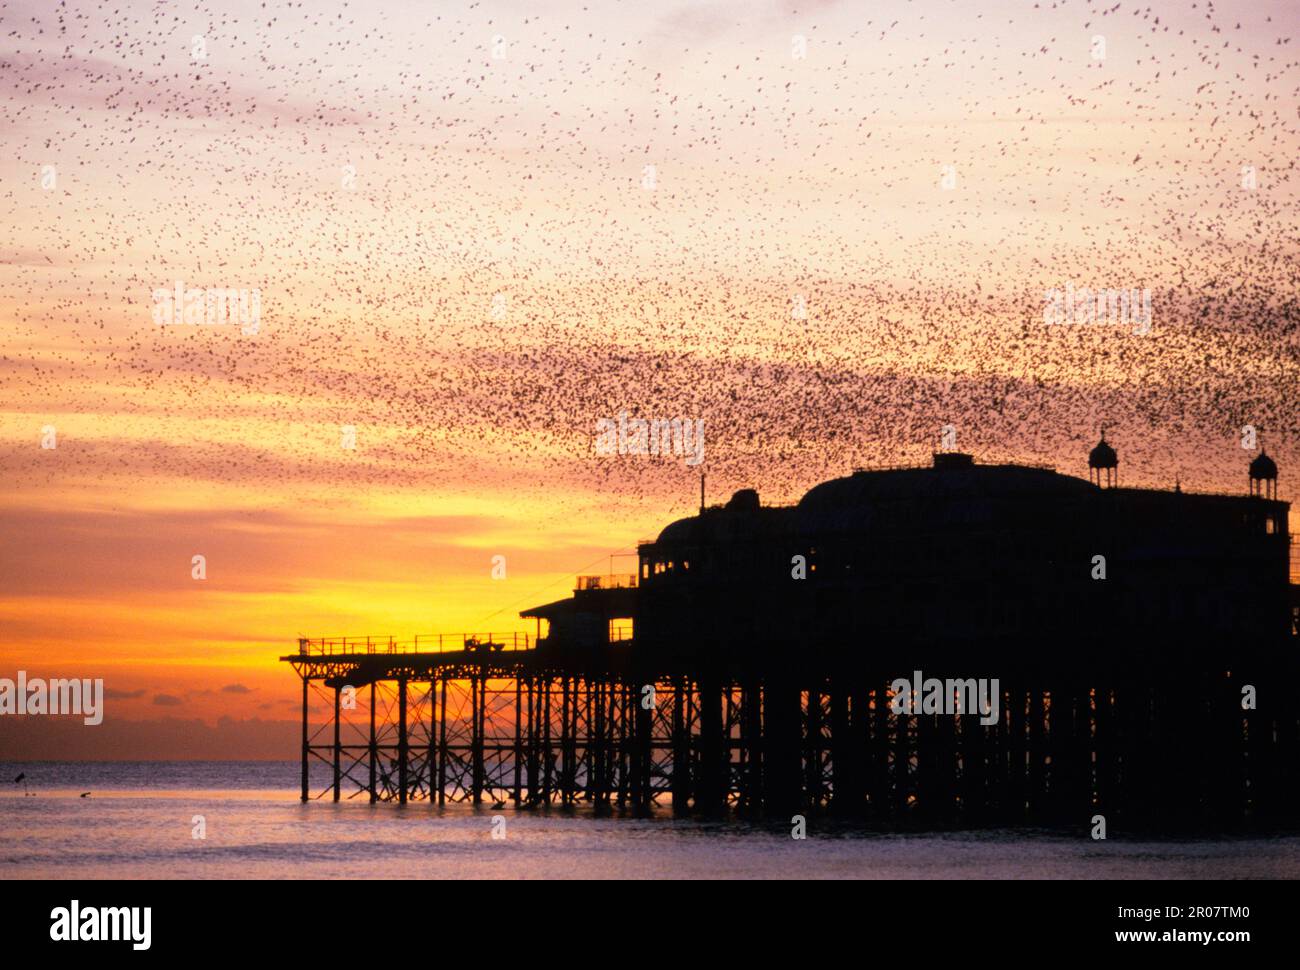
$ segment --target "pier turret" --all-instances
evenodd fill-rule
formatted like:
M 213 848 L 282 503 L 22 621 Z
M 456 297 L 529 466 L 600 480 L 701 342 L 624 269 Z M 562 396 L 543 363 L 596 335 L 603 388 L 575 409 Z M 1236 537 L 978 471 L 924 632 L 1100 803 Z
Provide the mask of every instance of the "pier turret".
M 1249 490 L 1251 495 L 1276 501 L 1278 470 L 1275 461 L 1267 455 L 1261 446 L 1261 451 L 1251 463 L 1249 467 Z
M 1103 428 L 1100 440 L 1090 453 L 1088 462 L 1090 473 L 1090 480 L 1099 487 L 1103 487 L 1103 471 L 1104 473 L 1104 487 L 1115 487 L 1118 483 L 1118 455 L 1114 448 L 1106 441 Z

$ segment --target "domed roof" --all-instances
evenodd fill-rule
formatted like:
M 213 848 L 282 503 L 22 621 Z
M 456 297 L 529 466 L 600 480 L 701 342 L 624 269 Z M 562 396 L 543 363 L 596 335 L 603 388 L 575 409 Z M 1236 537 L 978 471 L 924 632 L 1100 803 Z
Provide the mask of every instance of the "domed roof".
M 740 543 L 772 535 L 784 527 L 792 510 L 788 507 L 762 507 L 757 491 L 750 489 L 741 489 L 733 494 L 725 506 L 711 506 L 698 515 L 676 520 L 665 527 L 655 540 L 657 544 L 713 544 Z
M 726 505 L 726 509 L 734 511 L 755 512 L 761 508 L 758 492 L 753 489 L 742 489 L 735 492 Z
M 701 514 L 672 522 L 661 531 L 655 543 L 666 545 L 724 544 L 749 541 L 781 534 L 806 535 L 810 533 L 890 527 L 908 515 L 933 521 L 937 515 L 950 524 L 991 522 L 1004 509 L 1026 501 L 1083 498 L 1095 493 L 1089 482 L 1048 469 L 1014 465 L 977 465 L 966 456 L 936 455 L 934 467 L 856 471 L 851 475 L 819 483 L 807 492 L 795 506 L 761 506 L 749 489 L 738 492 L 726 506 L 711 506 Z
M 796 525 L 802 532 L 870 528 L 896 520 L 908 507 L 928 516 L 941 508 L 948 521 L 981 521 L 990 516 L 998 503 L 1071 497 L 1088 494 L 1093 488 L 1088 482 L 1046 469 L 1012 465 L 979 465 L 955 466 L 942 461 L 934 468 L 864 471 L 818 484 L 803 496 L 795 510 Z
M 1103 431 L 1101 439 L 1097 445 L 1090 451 L 1088 463 L 1090 469 L 1105 469 L 1116 468 L 1118 464 L 1118 457 L 1116 451 L 1106 442 Z
M 1261 449 L 1260 453 L 1251 463 L 1249 467 L 1249 475 L 1252 480 L 1275 480 L 1278 476 L 1277 464 Z

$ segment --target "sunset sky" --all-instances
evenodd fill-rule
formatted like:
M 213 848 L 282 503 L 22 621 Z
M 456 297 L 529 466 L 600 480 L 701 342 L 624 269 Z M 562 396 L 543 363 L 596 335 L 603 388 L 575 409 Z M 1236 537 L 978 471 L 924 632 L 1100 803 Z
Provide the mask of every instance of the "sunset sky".
M 1119 451 L 1124 484 L 1244 492 L 1243 425 L 1254 425 L 1281 468 L 1284 500 L 1300 467 L 1300 308 L 1297 303 L 1300 23 L 1293 0 L 1225 3 L 526 3 L 0 2 L 0 675 L 104 677 L 109 721 L 141 722 L 114 755 L 145 758 L 164 718 L 240 721 L 294 719 L 297 678 L 276 660 L 302 636 L 525 630 L 519 609 L 564 596 L 577 572 L 598 572 L 698 504 L 698 471 L 677 458 L 596 455 L 595 422 L 620 414 L 704 420 L 709 499 L 754 486 L 767 502 L 793 502 L 815 483 L 858 466 L 927 462 L 946 423 L 977 460 L 1039 462 L 1079 476 L 1101 425 Z M 1151 326 L 1043 323 L 1044 291 L 1065 286 L 1150 291 Z M 154 294 L 182 287 L 259 291 L 258 326 L 157 324 Z M 5 719 L 0 754 L 13 758 L 17 727 Z M 207 579 L 191 578 L 192 556 L 206 557 Z M 492 556 L 506 556 L 507 578 L 492 579 Z M 232 739 L 230 757 L 266 752 Z

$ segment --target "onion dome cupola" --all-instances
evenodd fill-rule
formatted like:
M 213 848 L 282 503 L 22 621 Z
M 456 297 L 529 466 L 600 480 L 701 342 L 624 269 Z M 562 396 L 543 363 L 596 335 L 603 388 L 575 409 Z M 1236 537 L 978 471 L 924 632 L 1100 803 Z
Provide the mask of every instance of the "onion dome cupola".
M 1262 449 L 1249 466 L 1249 487 L 1251 495 L 1275 500 L 1277 495 L 1277 487 L 1278 469 L 1274 460 Z
M 1103 472 L 1104 474 L 1104 487 L 1115 487 L 1118 482 L 1118 454 L 1105 439 L 1103 429 L 1100 441 L 1090 452 L 1088 461 L 1090 480 L 1099 487 L 1103 487 Z

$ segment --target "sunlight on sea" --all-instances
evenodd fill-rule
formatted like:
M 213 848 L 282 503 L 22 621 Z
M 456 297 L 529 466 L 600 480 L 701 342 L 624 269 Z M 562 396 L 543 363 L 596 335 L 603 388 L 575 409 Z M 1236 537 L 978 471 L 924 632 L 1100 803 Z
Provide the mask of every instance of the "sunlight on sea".
M 0 878 L 477 878 L 510 879 L 577 878 L 1009 878 L 1295 878 L 1300 875 L 1300 837 L 1223 839 L 1211 841 L 1092 841 L 1083 833 L 999 830 L 935 834 L 877 834 L 810 821 L 807 840 L 792 840 L 788 827 L 656 818 L 596 817 L 588 810 L 517 811 L 490 807 L 368 804 L 360 801 L 299 803 L 296 788 L 298 765 L 291 763 L 36 763 L 3 765 L 6 788 L 0 796 Z M 493 816 L 504 818 L 504 838 L 493 839 Z M 193 837 L 201 815 L 206 838 Z

